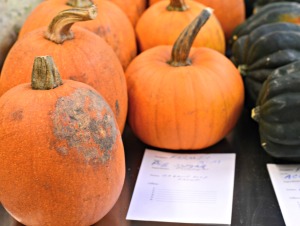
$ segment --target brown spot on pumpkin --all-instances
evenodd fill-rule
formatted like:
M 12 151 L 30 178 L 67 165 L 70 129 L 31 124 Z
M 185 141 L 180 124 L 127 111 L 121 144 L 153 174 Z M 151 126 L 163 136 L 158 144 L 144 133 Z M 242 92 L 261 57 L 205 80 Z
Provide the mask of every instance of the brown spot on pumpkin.
M 23 119 L 23 110 L 21 109 L 22 110 L 18 110 L 12 113 L 12 119 L 15 121 L 19 121 Z
M 113 114 L 105 100 L 97 93 L 91 90 L 81 89 L 77 89 L 72 95 L 59 98 L 57 101 L 55 110 L 52 116 L 54 132 L 56 138 L 66 144 L 64 147 L 58 147 L 58 145 L 53 145 L 53 148 L 59 153 L 63 155 L 70 153 L 69 149 L 75 149 L 79 155 L 83 157 L 88 164 L 95 165 L 106 162 L 110 158 L 111 152 L 116 141 L 117 135 L 117 127 L 114 119 L 112 116 Z

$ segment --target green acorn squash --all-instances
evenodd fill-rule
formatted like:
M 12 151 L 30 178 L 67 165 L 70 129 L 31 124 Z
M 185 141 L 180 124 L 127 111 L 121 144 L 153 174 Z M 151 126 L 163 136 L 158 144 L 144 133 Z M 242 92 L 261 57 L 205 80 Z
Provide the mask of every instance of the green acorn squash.
M 295 161 L 300 161 L 300 101 L 300 61 L 296 61 L 289 64 L 278 68 L 271 73 L 263 84 L 262 88 L 259 94 L 256 107 L 252 109 L 252 118 L 258 122 L 261 145 L 268 154 L 275 158 L 285 159 Z
M 247 18 L 244 22 L 239 25 L 233 30 L 232 35 L 229 40 L 229 46 L 233 45 L 234 42 L 240 37 L 248 34 L 256 28 L 262 25 L 270 23 L 278 22 L 282 22 L 299 23 L 300 21 L 300 4 L 296 2 L 275 2 L 266 5 L 262 7 L 258 11 Z
M 250 33 L 239 38 L 233 45 L 231 59 L 239 69 L 244 81 L 246 98 L 245 105 L 250 108 L 254 107 L 263 82 L 264 82 L 269 74 L 275 69 L 295 61 L 300 60 L 300 44 L 298 40 L 300 39 L 300 25 L 286 22 L 280 22 L 276 23 L 265 24 L 255 29 Z

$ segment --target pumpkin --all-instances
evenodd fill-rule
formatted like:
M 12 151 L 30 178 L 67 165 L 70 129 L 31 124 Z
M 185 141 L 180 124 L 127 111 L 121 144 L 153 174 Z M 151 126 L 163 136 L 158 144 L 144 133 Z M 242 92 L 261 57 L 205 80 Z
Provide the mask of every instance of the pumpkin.
M 204 8 L 201 14 L 196 17 L 181 33 L 173 46 L 158 46 L 147 50 L 138 55 L 130 64 L 125 73 L 127 82 L 129 103 L 128 114 L 128 122 L 134 134 L 143 142 L 154 147 L 177 150 L 188 150 L 201 149 L 213 145 L 225 137 L 232 129 L 236 123 L 243 108 L 244 94 L 244 88 L 240 73 L 231 61 L 221 53 L 206 47 L 190 48 L 197 34 L 212 14 L 210 8 Z
M 189 0 L 186 1 L 182 0 L 164 0 L 149 7 L 140 18 L 136 26 L 136 33 L 139 45 L 139 50 L 144 51 L 158 45 L 173 45 L 180 33 L 205 7 L 205 6 L 197 2 Z M 225 40 L 224 33 L 220 24 L 216 17 L 212 15 L 209 20 L 201 30 L 199 35 L 195 40 L 193 44 L 196 47 L 200 47 L 205 46 L 216 50 L 224 54 L 226 45 Z
M 88 21 L 84 23 L 76 23 L 75 26 L 79 26 L 87 29 L 95 33 L 104 39 L 113 49 L 117 55 L 124 69 L 128 66 L 129 62 L 136 56 L 137 52 L 136 38 L 134 29 L 131 23 L 123 11 L 113 3 L 105 0 L 96 0 L 94 2 L 99 11 L 97 17 L 93 20 Z M 35 29 L 48 25 L 51 21 L 60 11 L 74 7 L 89 7 L 94 3 L 89 0 L 51 0 L 43 2 L 38 6 L 35 9 L 29 16 L 23 25 L 18 38 L 22 38 L 27 33 Z
M 113 207 L 121 192 L 125 177 L 125 167 L 124 148 L 119 130 L 110 107 L 102 96 L 90 86 L 80 82 L 69 80 L 61 80 L 58 70 L 50 56 L 35 57 L 32 74 L 32 82 L 18 85 L 7 92 L 0 98 L 0 175 L 1 179 L 0 188 L 0 195 L 2 204 L 13 217 L 25 225 L 72 225 L 76 226 L 91 225 L 98 221 Z
M 133 26 L 134 28 L 136 25 L 136 24 L 140 17 L 146 9 L 147 7 L 147 0 L 108 0 L 115 4 L 127 15 Z
M 95 5 L 89 8 L 68 9 L 61 12 L 53 19 L 49 26 L 34 30 L 17 41 L 11 49 L 4 64 L 0 80 L 0 95 L 16 85 L 30 81 L 30 73 L 31 69 L 30 62 L 32 62 L 35 56 L 44 55 L 51 55 L 54 59 L 64 79 L 70 79 L 86 83 L 96 89 L 106 99 L 113 111 L 117 120 L 120 130 L 123 131 L 127 115 L 127 89 L 125 75 L 120 62 L 112 48 L 101 38 L 95 34 L 83 28 L 72 26 L 73 23 L 84 20 L 89 20 L 96 17 L 97 13 Z
M 259 94 L 256 107 L 252 109 L 252 118 L 258 122 L 261 145 L 266 152 L 274 158 L 287 159 L 287 160 L 300 161 L 300 142 L 299 138 L 300 134 L 300 119 L 299 115 L 300 105 L 300 73 L 299 75 L 300 67 L 300 61 L 296 61 L 287 65 L 277 68 L 270 74 L 265 82 L 264 82 Z
M 273 70 L 277 68 L 295 61 L 300 60 L 300 46 L 298 43 L 300 36 L 300 25 L 286 22 L 278 22 L 276 23 L 270 23 L 262 25 L 255 29 L 250 33 L 239 38 L 232 47 L 232 54 L 231 59 L 239 69 L 244 81 L 246 93 L 246 104 L 250 109 L 254 107 L 263 82 L 265 81 L 267 77 Z
M 214 13 L 221 24 L 223 30 L 225 34 L 225 39 L 229 39 L 234 28 L 243 22 L 244 22 L 246 16 L 245 13 L 245 4 L 244 0 L 228 0 L 224 1 L 216 0 L 194 0 L 204 5 L 214 9 Z M 162 1 L 160 0 L 150 0 L 148 4 L 152 5 L 157 2 Z
M 247 18 L 244 22 L 239 25 L 233 30 L 232 35 L 229 41 L 229 45 L 233 45 L 234 42 L 240 37 L 248 34 L 256 28 L 264 24 L 278 22 L 287 22 L 294 23 L 298 24 L 300 20 L 300 4 L 295 2 L 273 2 L 275 3 L 265 5 L 256 13 Z
M 21 0 L 23 1 L 15 0 L 11 0 L 7 1 L 2 1 L 0 5 L 0 13 L 1 11 L 0 19 L 0 25 L 1 29 L 0 38 L 0 72 L 7 54 L 14 43 L 17 39 L 18 33 L 24 22 L 24 21 L 30 13 L 42 0 Z

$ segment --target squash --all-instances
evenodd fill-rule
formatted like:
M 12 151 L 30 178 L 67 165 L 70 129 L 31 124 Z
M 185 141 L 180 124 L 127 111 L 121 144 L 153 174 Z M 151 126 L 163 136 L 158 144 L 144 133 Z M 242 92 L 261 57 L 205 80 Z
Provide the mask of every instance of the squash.
M 108 0 L 110 1 L 117 5 L 127 16 L 131 22 L 134 28 L 136 25 L 136 24 L 140 17 L 146 9 L 147 7 L 147 0 Z
M 186 1 L 182 0 L 164 0 L 149 7 L 140 18 L 136 26 L 136 33 L 140 51 L 144 51 L 158 45 L 173 45 L 180 33 L 205 7 L 205 6 L 197 2 L 189 0 Z M 199 35 L 194 42 L 194 47 L 200 47 L 205 46 L 216 50 L 224 54 L 226 46 L 224 33 L 220 24 L 215 15 L 212 15 L 209 20 L 201 30 Z
M 216 0 L 194 0 L 204 5 L 213 9 L 214 9 L 214 13 L 221 24 L 223 31 L 224 31 L 226 40 L 230 38 L 232 33 L 233 29 L 244 21 L 246 17 L 245 4 L 244 0 L 228 0 L 224 1 Z M 163 0 L 150 0 L 149 3 L 150 5 Z
M 182 32 L 173 46 L 158 46 L 147 50 L 138 55 L 130 64 L 125 73 L 127 82 L 129 103 L 128 114 L 128 122 L 133 132 L 140 140 L 149 145 L 160 148 L 176 150 L 190 150 L 201 149 L 213 145 L 225 137 L 235 125 L 243 108 L 244 94 L 244 88 L 240 73 L 230 60 L 222 54 L 212 49 L 203 47 L 197 48 L 190 48 L 197 34 L 212 14 L 210 8 L 204 8 L 201 14 L 196 17 Z
M 0 25 L 1 29 L 0 38 L 0 72 L 7 54 L 14 43 L 17 39 L 18 33 L 24 22 L 24 21 L 30 13 L 42 0 L 21 0 L 23 1 L 15 0 L 11 0 L 7 1 L 2 1 L 0 5 L 0 13 L 1 11 L 0 20 Z
M 248 34 L 256 28 L 264 24 L 278 22 L 287 22 L 294 23 L 298 24 L 300 20 L 300 4 L 295 2 L 273 2 L 275 3 L 265 5 L 256 13 L 247 18 L 244 22 L 239 25 L 233 30 L 232 35 L 229 41 L 230 46 L 240 37 Z
M 74 7 L 80 8 L 81 7 L 89 7 L 94 3 L 98 9 L 98 16 L 93 20 L 91 20 L 84 23 L 77 23 L 73 26 L 79 26 L 87 29 L 95 33 L 104 39 L 114 50 L 122 64 L 124 71 L 129 63 L 137 54 L 137 48 L 135 32 L 131 23 L 124 12 L 114 4 L 105 0 L 96 0 L 92 2 L 91 0 L 50 0 L 43 2 L 37 6 L 25 21 L 20 31 L 19 38 L 21 38 L 27 33 L 38 28 L 48 25 L 51 21 L 60 11 Z
M 256 107 L 252 109 L 252 118 L 258 122 L 261 145 L 268 154 L 275 158 L 290 160 L 295 161 L 300 161 L 300 142 L 299 138 L 300 134 L 300 118 L 299 114 L 300 108 L 300 73 L 299 75 L 300 67 L 300 61 L 296 61 L 278 68 L 271 73 L 263 84 L 258 98 Z
M 268 4 L 272 4 L 276 2 L 295 2 L 300 3 L 300 0 L 256 0 L 253 4 L 253 13 L 255 13 L 262 7 Z
M 115 204 L 121 192 L 125 177 L 125 164 L 124 149 L 120 133 L 112 111 L 103 97 L 94 89 L 86 84 L 70 80 L 62 80 L 52 58 L 48 56 L 35 57 L 32 74 L 32 82 L 18 85 L 7 92 L 0 98 L 0 195 L 2 204 L 13 217 L 25 225 L 67 225 L 78 226 L 94 224 L 102 218 Z
M 232 54 L 231 59 L 239 69 L 244 81 L 246 94 L 246 106 L 250 108 L 250 109 L 254 107 L 263 82 L 265 81 L 267 77 L 273 70 L 277 68 L 295 61 L 300 60 L 300 46 L 298 42 L 300 35 L 300 25 L 286 22 L 279 22 L 275 23 L 270 23 L 262 25 L 255 29 L 250 33 L 239 38 L 232 46 Z
M 106 99 L 113 111 L 117 120 L 120 130 L 123 131 L 127 115 L 127 89 L 125 75 L 120 62 L 112 48 L 101 38 L 95 34 L 83 28 L 72 26 L 72 24 L 79 21 L 90 20 L 96 17 L 97 13 L 97 8 L 93 6 L 89 8 L 68 9 L 61 12 L 54 18 L 48 27 L 44 27 L 35 30 L 29 33 L 15 43 L 7 57 L 1 73 L 0 84 L 0 95 L 16 85 L 30 81 L 30 73 L 31 69 L 30 62 L 32 62 L 35 56 L 44 55 L 51 55 L 55 61 L 64 79 L 70 79 L 86 83 L 93 87 Z

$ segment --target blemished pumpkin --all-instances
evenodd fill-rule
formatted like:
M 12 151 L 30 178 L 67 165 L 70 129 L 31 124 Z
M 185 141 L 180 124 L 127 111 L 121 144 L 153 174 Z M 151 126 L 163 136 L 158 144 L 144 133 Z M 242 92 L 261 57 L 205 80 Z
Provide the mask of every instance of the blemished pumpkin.
M 136 26 L 136 33 L 140 51 L 144 51 L 150 48 L 160 45 L 173 45 L 180 33 L 192 20 L 198 16 L 201 11 L 206 7 L 202 4 L 191 0 L 164 0 L 151 6 L 142 14 Z M 201 30 L 199 36 L 197 36 L 193 44 L 194 47 L 208 47 L 216 50 L 224 54 L 226 45 L 224 33 L 220 24 L 215 15 L 211 15 L 210 19 Z
M 299 113 L 300 109 L 300 60 L 278 68 L 271 73 L 265 81 L 260 91 L 256 105 L 256 107 L 252 109 L 252 113 L 251 117 L 258 123 L 259 127 L 260 141 L 263 148 L 269 155 L 275 158 L 283 159 L 300 162 L 300 117 Z
M 244 21 L 246 17 L 245 3 L 244 0 L 222 0 L 224 1 L 218 0 L 194 0 L 204 5 L 213 9 L 214 9 L 214 13 L 218 19 L 221 24 L 223 31 L 224 31 L 226 40 L 229 39 L 234 28 Z M 149 3 L 150 5 L 163 0 L 150 0 Z
M 31 83 L 21 84 L 11 89 L 0 97 L 0 191 L 1 203 L 14 218 L 25 225 L 42 225 L 46 226 L 61 225 L 70 225 L 74 226 L 91 225 L 100 220 L 115 204 L 121 192 L 125 177 L 125 164 L 124 149 L 120 132 L 111 109 L 103 97 L 89 85 L 80 82 L 69 80 L 61 80 L 58 70 L 50 56 L 38 56 L 34 61 Z
M 122 64 L 124 70 L 135 56 L 137 55 L 137 48 L 135 32 L 133 27 L 130 21 L 124 12 L 116 5 L 106 0 L 93 0 L 95 1 L 87 0 L 50 0 L 48 1 L 44 1 L 35 8 L 28 17 L 22 27 L 19 34 L 19 38 L 21 38 L 27 33 L 43 26 L 47 26 L 60 11 L 74 7 L 78 8 L 83 7 L 91 7 L 94 3 L 98 9 L 98 14 L 95 19 L 81 23 L 77 23 L 73 26 L 79 26 L 87 29 L 102 37 L 114 50 Z
M 136 24 L 140 17 L 146 9 L 147 7 L 147 0 L 108 0 L 115 4 L 127 15 L 133 26 L 134 28 L 136 25 Z
M 194 38 L 212 14 L 210 9 L 204 8 L 201 14 L 184 29 L 173 46 L 157 46 L 143 52 L 132 61 L 125 73 L 127 82 L 129 103 L 128 114 L 128 122 L 135 135 L 143 142 L 154 147 L 177 150 L 190 150 L 206 148 L 216 143 L 222 139 L 232 130 L 240 116 L 243 107 L 244 95 L 243 81 L 239 72 L 232 62 L 221 53 L 206 47 L 191 48 Z
M 106 99 L 113 111 L 121 131 L 123 131 L 127 115 L 127 105 L 128 105 L 126 80 L 123 69 L 120 62 L 112 48 L 101 38 L 95 34 L 83 28 L 72 26 L 72 24 L 81 21 L 89 20 L 96 17 L 97 13 L 95 5 L 89 8 L 68 9 L 61 12 L 54 18 L 48 27 L 44 27 L 35 30 L 29 33 L 15 43 L 7 57 L 2 69 L 0 81 L 0 95 L 16 85 L 30 81 L 31 63 L 36 56 L 45 55 L 51 55 L 55 61 L 64 79 L 70 79 L 86 83 L 94 88 Z

